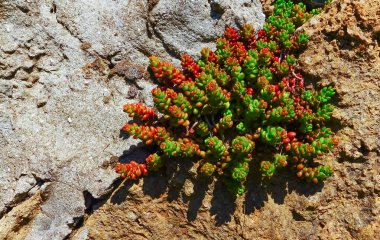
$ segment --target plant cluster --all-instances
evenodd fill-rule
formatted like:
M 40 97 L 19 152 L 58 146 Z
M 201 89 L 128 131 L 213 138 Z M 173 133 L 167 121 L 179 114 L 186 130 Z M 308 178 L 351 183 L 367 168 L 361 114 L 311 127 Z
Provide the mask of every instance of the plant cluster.
M 135 179 L 152 171 L 156 171 L 164 166 L 165 161 L 194 161 L 198 166 L 199 174 L 206 177 L 214 176 L 223 181 L 233 194 L 243 194 L 245 190 L 245 182 L 255 160 L 256 148 L 264 147 L 274 153 L 259 164 L 261 173 L 265 177 L 272 177 L 279 169 L 290 167 L 296 170 L 296 175 L 309 182 L 320 183 L 332 174 L 332 167 L 317 164 L 313 158 L 327 152 L 337 143 L 331 130 L 324 125 L 330 118 L 334 107 L 329 102 L 335 92 L 331 86 L 322 88 L 318 91 L 306 90 L 303 77 L 295 71 L 296 55 L 308 42 L 309 38 L 308 34 L 296 32 L 296 28 L 300 26 L 312 16 L 303 4 L 295 4 L 286 0 L 276 1 L 273 15 L 269 16 L 262 30 L 255 32 L 252 26 L 247 24 L 239 31 L 227 26 L 223 36 L 216 41 L 216 51 L 206 48 L 202 50 L 200 59 L 196 61 L 188 55 L 183 55 L 181 59 L 182 70 L 154 56 L 150 57 L 150 70 L 161 86 L 152 90 L 155 109 L 147 107 L 141 103 L 126 104 L 123 110 L 135 119 L 135 123 L 127 123 L 122 130 L 150 145 L 156 145 L 157 151 L 147 157 L 144 163 L 131 162 L 118 164 L 116 171 L 126 178 Z

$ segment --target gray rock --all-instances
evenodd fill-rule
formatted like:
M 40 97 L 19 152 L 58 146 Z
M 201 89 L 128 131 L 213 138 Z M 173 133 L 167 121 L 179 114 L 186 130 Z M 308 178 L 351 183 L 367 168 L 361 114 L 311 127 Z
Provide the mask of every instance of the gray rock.
M 197 56 L 202 48 L 212 46 L 212 41 L 216 39 L 224 30 L 226 24 L 236 27 L 241 26 L 245 23 L 252 23 L 257 30 L 263 24 L 264 14 L 256 10 L 261 7 L 260 1 L 240 0 L 233 1 L 219 0 L 208 1 L 204 0 L 194 0 L 190 1 L 184 0 L 180 1 L 160 0 L 151 12 L 150 21 L 153 30 L 153 34 L 162 40 L 165 44 L 166 49 L 177 57 L 182 54 L 187 53 L 193 56 Z M 195 41 L 200 44 L 194 44 Z M 197 13 L 196 17 L 193 13 Z
M 211 1 L 154 1 L 64 0 L 60 1 L 48 0 L 2 0 L 0 4 L 0 195 L 0 218 L 20 202 L 41 190 L 44 195 L 41 211 L 30 223 L 25 239 L 62 239 L 69 235 L 84 214 L 85 204 L 83 192 L 87 191 L 95 198 L 99 198 L 109 191 L 117 177 L 111 166 L 104 168 L 103 164 L 113 156 L 120 156 L 127 149 L 139 143 L 132 139 L 121 140 L 118 131 L 128 119 L 121 108 L 127 101 L 128 96 L 133 97 L 133 101 L 143 101 L 152 106 L 150 91 L 154 86 L 148 79 L 146 71 L 148 60 L 147 56 L 155 54 L 171 60 L 186 52 L 196 56 L 201 47 L 212 47 L 212 42 L 221 35 L 226 24 L 238 26 L 247 21 L 253 23 L 257 29 L 263 24 L 264 18 L 259 0 Z M 133 68 L 125 68 L 125 74 L 112 74 L 116 64 L 127 61 L 133 64 Z
M 3 80 L 0 80 L 0 103 L 4 98 L 8 97 L 11 98 L 13 94 L 13 86 L 11 82 Z

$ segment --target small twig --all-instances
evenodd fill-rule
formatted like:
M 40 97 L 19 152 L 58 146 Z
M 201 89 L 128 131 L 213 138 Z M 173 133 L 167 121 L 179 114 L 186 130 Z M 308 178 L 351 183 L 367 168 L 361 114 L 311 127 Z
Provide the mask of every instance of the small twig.
M 196 121 L 191 127 L 187 126 L 186 129 L 186 135 L 189 135 L 189 130 L 193 130 L 193 128 L 200 122 Z
M 193 129 L 199 122 L 200 121 L 196 121 L 190 128 L 191 129 Z
M 103 152 L 110 146 L 110 142 L 103 150 Z
M 295 73 L 293 68 L 291 68 L 292 75 L 299 80 L 303 82 L 303 78 L 300 77 Z

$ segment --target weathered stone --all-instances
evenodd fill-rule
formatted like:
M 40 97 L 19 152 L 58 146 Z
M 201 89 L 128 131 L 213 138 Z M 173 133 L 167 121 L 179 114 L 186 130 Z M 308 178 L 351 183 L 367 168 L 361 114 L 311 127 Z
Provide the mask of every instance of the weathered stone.
M 42 202 L 42 197 L 39 191 L 30 198 L 20 204 L 14 208 L 4 217 L 0 221 L 1 230 L 0 231 L 0 239 L 7 240 L 23 240 L 31 229 L 31 225 L 30 225 L 33 220 L 41 211 L 40 206 Z
M 128 119 L 121 107 L 127 102 L 127 98 L 153 105 L 150 92 L 154 86 L 146 70 L 149 55 L 159 55 L 178 62 L 174 57 L 188 48 L 196 52 L 200 46 L 212 46 L 212 42 L 222 34 L 225 25 L 230 23 L 236 26 L 247 20 L 260 27 L 264 20 L 259 1 L 221 1 L 219 11 L 225 12 L 220 18 L 213 14 L 213 8 L 207 0 L 177 2 L 173 1 L 149 1 L 67 0 L 63 1 L 45 0 L 1 0 L 0 5 L 0 199 L 0 218 L 9 219 L 18 205 L 38 192 L 42 192 L 43 196 L 37 204 L 39 211 L 34 212 L 20 236 L 24 239 L 64 239 L 75 229 L 85 213 L 87 197 L 92 196 L 94 204 L 113 188 L 113 182 L 119 177 L 114 172 L 112 164 L 104 167 L 111 156 L 127 156 L 139 142 L 132 139 L 121 140 L 119 130 Z M 10 239 L 18 234 L 17 227 L 18 221 L 10 221 L 6 228 L 0 228 L 0 236 L 6 236 Z M 172 18 L 168 17 L 168 9 L 174 14 Z
M 339 0 L 332 3 L 325 12 L 313 18 L 302 28 L 312 36 L 307 49 L 300 56 L 298 70 L 304 74 L 308 84 L 315 86 L 333 84 L 337 91 L 337 96 L 334 100 L 337 106 L 334 112 L 331 127 L 336 131 L 340 141 L 340 146 L 327 156 L 325 160 L 334 166 L 335 174 L 321 186 L 313 186 L 304 184 L 293 178 L 281 176 L 262 186 L 254 178 L 246 196 L 235 200 L 225 191 L 220 183 L 194 182 L 194 193 L 190 195 L 189 182 L 194 180 L 187 168 L 173 175 L 172 170 L 163 176 L 152 175 L 134 185 L 130 184 L 120 185 L 121 189 L 114 192 L 109 201 L 88 218 L 83 228 L 78 230 L 78 234 L 85 232 L 89 238 L 100 239 L 114 239 L 133 236 L 138 239 L 162 238 L 179 239 L 365 239 L 378 239 L 380 222 L 380 200 L 378 196 L 380 185 L 379 170 L 380 156 L 380 111 L 379 106 L 380 86 L 380 48 L 376 31 L 380 18 L 380 1 L 367 1 Z M 123 217 L 132 209 L 141 216 L 137 223 Z M 169 183 L 160 188 L 159 182 Z M 223 5 L 217 3 L 216 8 Z
M 137 183 L 125 182 L 114 191 L 110 197 L 102 200 L 112 189 L 117 176 L 113 171 L 114 159 L 129 160 L 142 160 L 148 153 L 135 150 L 139 142 L 132 139 L 121 140 L 119 129 L 128 118 L 122 112 L 122 104 L 141 101 L 153 106 L 150 91 L 153 87 L 146 70 L 149 55 L 158 55 L 178 63 L 176 57 L 185 52 L 197 57 L 200 47 L 213 47 L 212 43 L 222 32 L 226 24 L 237 26 L 249 21 L 259 29 L 264 21 L 259 1 L 233 0 L 214 0 L 178 1 L 156 0 L 139 1 L 77 0 L 73 1 L 3 0 L 0 6 L 0 239 L 7 239 L 85 239 L 241 239 L 328 239 L 375 239 L 379 235 L 380 215 L 380 202 L 377 196 L 380 190 L 379 164 L 380 134 L 380 92 L 379 17 L 380 1 L 337 0 L 322 14 L 313 18 L 302 28 L 312 36 L 308 49 L 300 55 L 298 69 L 304 73 L 308 82 L 322 85 L 333 84 L 337 90 L 336 107 L 332 126 L 338 133 L 341 144 L 326 160 L 335 167 L 335 174 L 321 187 L 313 187 L 283 175 L 262 187 L 254 177 L 247 196 L 235 199 L 228 194 L 221 183 L 197 181 L 191 163 L 173 175 L 174 164 L 165 174 L 152 175 Z M 84 226 L 73 232 L 79 226 L 85 214 L 95 210 L 93 214 L 85 217 Z M 265 4 L 268 13 L 272 9 Z

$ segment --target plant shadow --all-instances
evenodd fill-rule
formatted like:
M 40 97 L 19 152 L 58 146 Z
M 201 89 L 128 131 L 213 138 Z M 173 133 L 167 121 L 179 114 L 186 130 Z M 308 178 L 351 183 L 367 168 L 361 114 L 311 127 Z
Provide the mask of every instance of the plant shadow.
M 229 192 L 222 181 L 215 180 L 198 177 L 194 171 L 194 163 L 187 161 L 180 162 L 181 160 L 167 162 L 164 171 L 154 172 L 143 178 L 142 182 L 129 180 L 120 182 L 118 186 L 110 198 L 111 204 L 121 204 L 126 201 L 129 193 L 129 189 L 135 184 L 141 184 L 142 188 L 142 194 L 146 195 L 154 199 L 159 198 L 163 198 L 169 203 L 179 203 L 186 206 L 186 217 L 189 222 L 195 221 L 199 213 L 208 211 L 214 218 L 214 225 L 219 226 L 225 224 L 231 221 L 234 215 L 238 205 L 242 204 L 245 215 L 249 215 L 264 207 L 265 203 L 271 198 L 276 204 L 284 204 L 285 197 L 292 192 L 308 197 L 322 191 L 323 184 L 315 185 L 303 182 L 295 177 L 295 173 L 285 169 L 277 174 L 272 179 L 263 179 L 259 173 L 259 162 L 269 153 L 263 152 L 257 155 L 251 166 L 252 170 L 247 181 L 247 190 L 245 195 L 236 197 Z M 120 162 L 127 162 L 133 160 L 139 162 L 143 161 L 152 149 L 139 147 L 130 152 L 124 153 L 120 158 Z M 239 202 L 237 198 L 241 198 Z

